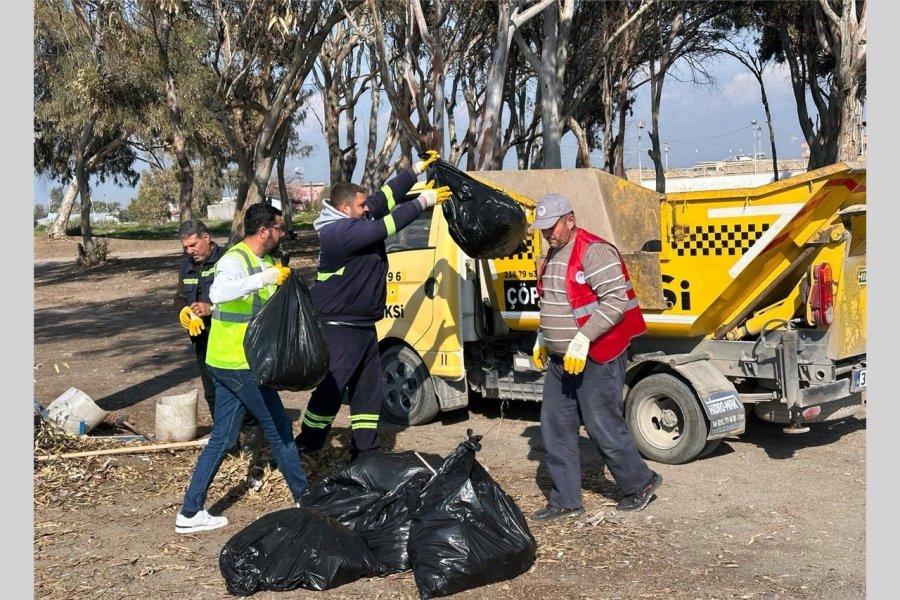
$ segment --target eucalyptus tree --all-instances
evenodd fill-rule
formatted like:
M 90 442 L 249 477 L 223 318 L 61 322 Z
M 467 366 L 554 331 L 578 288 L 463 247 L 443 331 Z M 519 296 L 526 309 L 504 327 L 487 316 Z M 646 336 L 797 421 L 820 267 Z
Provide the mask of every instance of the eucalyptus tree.
M 91 230 L 90 178 L 107 179 L 133 186 L 139 177 L 132 165 L 136 159 L 130 138 L 139 125 L 144 108 L 153 100 L 153 92 L 142 69 L 135 67 L 139 50 L 123 26 L 119 7 L 112 3 L 81 0 L 39 0 L 35 5 L 34 154 L 35 173 L 59 180 L 68 186 L 55 221 L 47 234 L 53 238 L 63 237 L 77 196 L 81 201 L 81 242 L 78 246 L 78 263 L 90 266 L 99 262 Z
M 311 72 L 320 48 L 333 27 L 361 4 L 362 0 L 203 0 L 194 6 L 207 19 L 211 42 L 205 57 L 216 78 L 216 100 L 217 116 L 241 176 L 237 194 L 237 208 L 232 225 L 232 240 L 242 237 L 243 214 L 248 206 L 263 200 L 277 154 L 293 125 L 293 116 L 303 100 L 302 85 Z
M 563 0 L 544 9 L 540 16 L 540 27 L 518 28 L 513 36 L 523 55 L 538 74 L 542 137 L 542 163 L 545 168 L 561 168 L 560 140 L 568 130 L 575 135 L 578 145 L 577 165 L 589 167 L 592 130 L 602 124 L 605 114 L 599 107 L 610 104 L 612 97 L 603 93 L 604 59 L 621 37 L 627 35 L 640 25 L 640 17 L 653 4 L 654 0 L 643 0 L 638 3 L 601 3 L 585 1 Z M 526 40 L 525 31 L 532 33 Z
M 659 130 L 659 119 L 663 89 L 666 77 L 679 77 L 678 65 L 687 69 L 691 78 L 696 82 L 710 82 L 714 81 L 707 68 L 710 59 L 715 56 L 718 45 L 729 29 L 730 22 L 725 16 L 734 3 L 724 2 L 662 0 L 656 4 L 645 30 L 648 56 L 647 67 L 650 90 L 650 125 L 648 129 L 650 144 L 648 155 L 653 163 L 656 176 L 656 191 L 665 192 L 665 176 Z
M 760 90 L 760 97 L 764 113 L 769 136 L 774 181 L 779 180 L 779 173 L 776 140 L 773 121 L 764 76 L 767 67 L 773 63 L 771 56 L 764 57 L 759 49 L 760 39 L 760 33 L 749 28 L 746 22 L 739 21 L 732 35 L 728 36 L 722 40 L 721 52 L 738 60 L 753 76 L 756 80 Z M 758 159 L 754 155 L 754 160 Z
M 496 38 L 492 47 L 492 56 L 486 83 L 486 97 L 479 118 L 478 147 L 476 153 L 476 167 L 480 170 L 499 169 L 502 161 L 499 140 L 502 123 L 502 103 L 509 53 L 515 31 L 529 20 L 536 17 L 555 0 L 497 0 L 497 19 Z
M 809 169 L 844 161 L 858 160 L 862 147 L 862 106 L 866 98 L 867 1 L 863 0 L 817 0 L 811 1 L 760 2 L 755 5 L 763 27 L 761 53 L 763 57 L 773 56 L 775 60 L 789 67 L 800 126 L 810 150 Z
M 366 37 L 375 59 L 381 87 L 391 106 L 391 118 L 395 119 L 401 156 L 406 157 L 432 149 L 442 152 L 445 103 L 444 96 L 446 46 L 442 35 L 448 16 L 445 0 L 432 1 L 424 11 L 420 0 L 401 2 L 393 0 L 369 0 L 368 5 L 373 34 Z
M 148 57 L 148 62 L 155 62 L 160 88 L 159 116 L 148 118 L 147 137 L 161 136 L 163 145 L 173 156 L 179 185 L 178 204 L 181 223 L 193 217 L 194 163 L 202 159 L 211 164 L 221 164 L 225 144 L 223 136 L 214 129 L 215 121 L 211 110 L 214 81 L 200 59 L 204 47 L 205 29 L 189 0 L 138 0 L 134 26 L 143 36 L 148 50 L 153 49 L 154 61 Z
M 447 93 L 445 97 L 448 153 L 445 160 L 458 166 L 465 157 L 465 170 L 476 170 L 479 117 L 483 110 L 487 94 L 487 75 L 484 65 L 490 64 L 492 55 L 491 44 L 496 35 L 497 17 L 497 2 L 468 2 L 464 0 L 457 0 L 447 4 L 448 15 L 442 37 L 446 51 L 444 55 L 447 75 Z M 466 116 L 464 130 L 458 125 L 457 112 L 464 112 Z
M 334 27 L 320 48 L 317 61 L 312 74 L 315 84 L 323 99 L 322 129 L 328 151 L 330 182 L 335 183 L 350 180 L 356 167 L 357 159 L 356 126 L 357 122 L 356 109 L 360 97 L 372 87 L 377 74 L 365 71 L 367 52 L 363 42 L 366 32 L 359 26 L 341 22 Z M 344 138 L 342 143 L 341 126 L 342 120 L 344 124 Z M 363 16 L 361 10 L 357 15 L 358 20 Z M 369 124 L 377 126 L 377 122 Z

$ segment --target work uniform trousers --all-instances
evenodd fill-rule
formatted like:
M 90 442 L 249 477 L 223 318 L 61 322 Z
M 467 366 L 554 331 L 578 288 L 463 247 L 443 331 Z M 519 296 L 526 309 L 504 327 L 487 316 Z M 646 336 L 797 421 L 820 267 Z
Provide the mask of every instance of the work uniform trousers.
M 579 433 L 582 422 L 622 493 L 628 495 L 638 491 L 649 482 L 653 474 L 639 453 L 624 420 L 623 390 L 626 352 L 617 358 L 607 363 L 600 364 L 588 358 L 583 372 L 574 376 L 564 371 L 562 358 L 551 355 L 545 378 L 541 411 L 541 436 L 547 453 L 546 464 L 553 483 L 548 505 L 563 508 L 581 507 L 581 468 L 579 446 Z
M 374 326 L 357 327 L 323 322 L 321 328 L 329 354 L 329 372 L 312 393 L 301 426 L 301 432 L 296 439 L 298 447 L 303 452 L 316 451 L 323 446 L 342 402 L 344 391 L 348 395 L 351 417 L 351 457 L 355 458 L 360 453 L 380 448 L 381 444 L 377 429 L 384 393 L 376 330 Z
M 276 390 L 256 384 L 250 370 L 233 370 L 207 366 L 216 386 L 216 416 L 208 443 L 199 456 L 184 498 L 182 512 L 190 514 L 203 509 L 209 487 L 220 467 L 228 451 L 237 441 L 245 414 L 249 412 L 256 417 L 271 447 L 273 456 L 291 492 L 295 502 L 300 502 L 301 495 L 308 486 L 308 481 L 295 446 L 291 421 Z
M 206 357 L 208 341 L 208 329 L 206 329 L 199 335 L 191 338 L 193 345 L 201 379 L 205 399 L 208 405 L 211 419 L 215 421 L 215 384 L 207 368 L 206 361 Z

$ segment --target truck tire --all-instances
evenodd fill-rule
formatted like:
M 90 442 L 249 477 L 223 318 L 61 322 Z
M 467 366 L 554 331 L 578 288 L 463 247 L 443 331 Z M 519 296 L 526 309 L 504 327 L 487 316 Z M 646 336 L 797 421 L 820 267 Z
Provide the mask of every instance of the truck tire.
M 427 368 L 416 352 L 404 345 L 392 345 L 381 354 L 382 375 L 385 395 L 383 401 L 381 414 L 390 422 L 401 425 L 423 425 L 433 420 L 440 410 L 432 381 Z
M 655 373 L 635 383 L 629 391 L 625 403 L 625 417 L 627 426 L 634 439 L 639 451 L 646 459 L 666 464 L 683 464 L 714 450 L 720 440 L 707 441 L 708 425 L 698 399 L 691 388 L 675 376 L 665 373 Z

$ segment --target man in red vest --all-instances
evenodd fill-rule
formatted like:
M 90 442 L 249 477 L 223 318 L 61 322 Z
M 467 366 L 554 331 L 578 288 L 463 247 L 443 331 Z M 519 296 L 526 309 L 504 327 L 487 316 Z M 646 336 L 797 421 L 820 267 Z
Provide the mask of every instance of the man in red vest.
M 553 482 L 547 506 L 530 515 L 537 521 L 547 521 L 582 515 L 579 431 L 582 422 L 623 495 L 616 507 L 619 511 L 638 511 L 646 507 L 662 481 L 661 476 L 650 469 L 640 454 L 625 424 L 623 406 L 624 377 L 630 340 L 647 330 L 625 265 L 616 248 L 604 239 L 576 226 L 576 218 L 570 203 L 563 195 L 552 193 L 540 197 L 531 229 L 540 229 L 550 248 L 539 272 L 537 285 L 540 299 L 540 326 L 533 352 L 534 364 L 541 369 L 546 368 L 541 415 L 541 434 L 547 454 L 546 465 Z

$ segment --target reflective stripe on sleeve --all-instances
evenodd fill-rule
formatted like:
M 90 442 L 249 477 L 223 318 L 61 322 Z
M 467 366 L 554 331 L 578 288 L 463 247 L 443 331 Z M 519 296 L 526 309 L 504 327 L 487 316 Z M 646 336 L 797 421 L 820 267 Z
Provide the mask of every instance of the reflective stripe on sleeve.
M 576 319 L 589 315 L 600 306 L 598 301 L 594 301 L 587 305 L 577 308 L 573 309 L 573 314 Z
M 383 221 L 386 227 L 387 233 L 388 236 L 393 235 L 397 230 L 392 214 L 391 216 L 390 214 L 384 217 Z
M 393 191 L 389 185 L 386 184 L 381 187 L 381 192 L 385 195 L 387 204 L 387 209 L 389 212 L 393 209 L 396 204 L 396 202 L 394 198 Z
M 316 277 L 317 281 L 324 281 L 328 279 L 333 276 L 342 276 L 344 273 L 345 267 L 341 267 L 339 270 L 332 272 L 317 272 Z

